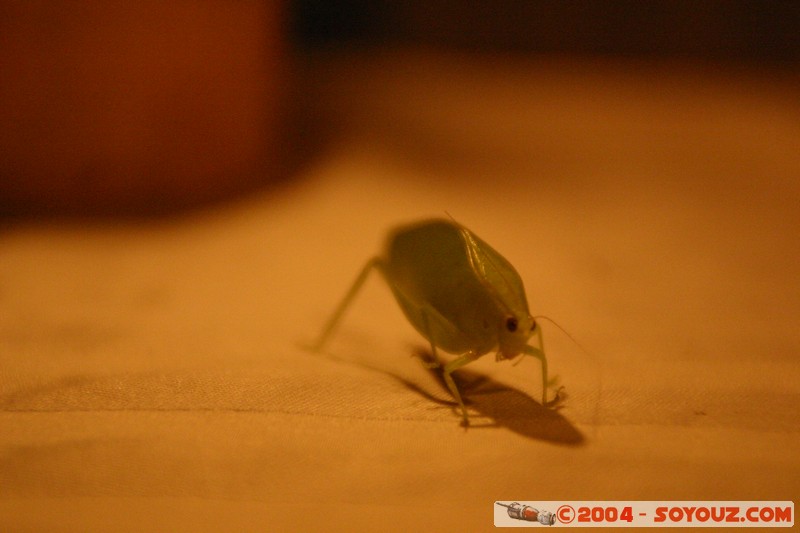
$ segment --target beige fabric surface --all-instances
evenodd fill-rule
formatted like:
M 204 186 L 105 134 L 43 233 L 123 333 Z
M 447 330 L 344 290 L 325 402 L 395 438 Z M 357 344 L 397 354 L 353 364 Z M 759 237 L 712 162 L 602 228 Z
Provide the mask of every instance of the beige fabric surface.
M 679 65 L 457 58 L 411 54 L 327 63 L 309 93 L 313 113 L 337 125 L 337 140 L 288 186 L 210 210 L 167 220 L 102 224 L 29 223 L 9 225 L 0 231 L 0 524 L 4 531 L 388 530 L 489 531 L 495 500 L 792 500 L 800 488 L 800 361 L 798 229 L 800 225 L 800 98 L 792 81 L 751 72 L 712 71 Z M 410 355 L 421 342 L 378 277 L 371 278 L 323 355 L 304 351 L 366 260 L 380 249 L 384 233 L 395 224 L 448 212 L 510 259 L 524 279 L 532 311 L 556 319 L 589 353 L 584 353 L 557 328 L 543 322 L 549 364 L 567 395 L 558 411 L 539 406 L 539 367 L 532 359 L 515 366 L 486 356 L 460 373 L 475 426 L 463 430 L 448 392 Z

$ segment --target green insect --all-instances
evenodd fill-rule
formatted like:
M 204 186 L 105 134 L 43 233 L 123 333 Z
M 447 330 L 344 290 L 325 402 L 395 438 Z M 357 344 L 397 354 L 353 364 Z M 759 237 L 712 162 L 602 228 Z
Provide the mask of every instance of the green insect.
M 384 254 L 370 258 L 327 323 L 314 346 L 314 350 L 321 350 L 373 268 L 381 273 L 406 317 L 418 332 L 430 342 L 434 361 L 438 361 L 437 348 L 460 356 L 444 365 L 443 377 L 451 393 L 460 405 L 464 426 L 469 424 L 467 410 L 451 375 L 456 370 L 489 352 L 496 351 L 496 361 L 514 358 L 522 354 L 533 356 L 541 362 L 542 376 L 542 404 L 547 406 L 547 362 L 544 351 L 541 329 L 530 314 L 521 278 L 512 265 L 490 246 L 465 227 L 451 220 L 433 219 L 395 228 L 388 237 Z M 528 341 L 535 334 L 539 347 L 531 346 Z

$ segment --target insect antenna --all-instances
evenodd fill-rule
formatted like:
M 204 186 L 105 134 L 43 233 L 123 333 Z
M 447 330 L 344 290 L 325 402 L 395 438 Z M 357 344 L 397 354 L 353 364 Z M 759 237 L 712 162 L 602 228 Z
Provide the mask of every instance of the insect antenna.
M 534 320 L 543 319 L 549 322 L 555 326 L 560 330 L 582 351 L 587 355 L 593 359 L 596 359 L 595 355 L 588 350 L 583 346 L 564 328 L 554 320 L 548 316 L 542 315 L 533 316 Z

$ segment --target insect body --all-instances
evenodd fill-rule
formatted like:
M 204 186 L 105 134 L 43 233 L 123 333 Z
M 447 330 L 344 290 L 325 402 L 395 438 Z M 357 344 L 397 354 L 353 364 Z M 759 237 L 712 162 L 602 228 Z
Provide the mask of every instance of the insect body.
M 435 219 L 397 228 L 389 235 L 384 253 L 369 260 L 326 325 L 315 345 L 317 351 L 322 348 L 372 269 L 376 269 L 382 274 L 406 317 L 420 334 L 430 342 L 434 360 L 438 361 L 437 348 L 460 356 L 444 365 L 443 374 L 446 384 L 460 406 L 465 426 L 469 422 L 467 411 L 460 394 L 451 376 L 452 372 L 491 351 L 496 351 L 496 360 L 511 359 L 521 354 L 532 356 L 540 360 L 542 369 L 542 403 L 547 404 L 547 363 L 543 349 L 541 329 L 530 314 L 521 278 L 511 264 L 497 252 L 468 229 L 451 220 Z M 538 339 L 538 348 L 527 343 L 534 334 Z

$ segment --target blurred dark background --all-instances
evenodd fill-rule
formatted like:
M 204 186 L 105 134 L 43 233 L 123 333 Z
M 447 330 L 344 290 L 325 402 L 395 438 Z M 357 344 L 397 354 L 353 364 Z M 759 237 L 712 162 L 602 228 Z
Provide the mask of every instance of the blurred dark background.
M 313 152 L 308 131 L 296 132 L 297 126 L 314 122 L 303 118 L 303 103 L 295 97 L 314 81 L 307 71 L 298 77 L 297 64 L 321 51 L 366 50 L 408 46 L 471 53 L 586 55 L 709 62 L 762 67 L 796 74 L 800 52 L 800 1 L 562 1 L 482 0 L 473 2 L 437 1 L 297 0 L 293 2 L 194 0 L 124 2 L 120 0 L 66 2 L 8 0 L 0 1 L 0 215 L 131 215 L 164 213 L 209 203 L 274 184 L 291 176 L 297 154 Z
M 633 0 L 602 1 L 508 0 L 463 2 L 452 0 L 429 2 L 423 0 L 389 1 L 347 0 L 333 3 L 320 0 L 300 0 L 292 3 L 292 31 L 296 42 L 305 48 L 318 48 L 345 43 L 363 45 L 394 43 L 414 43 L 476 51 L 504 51 L 524 53 L 608 54 L 630 56 L 671 56 L 736 61 L 797 61 L 800 57 L 800 1 L 710 0 L 699 2 L 687 0 L 657 0 L 644 2 Z

